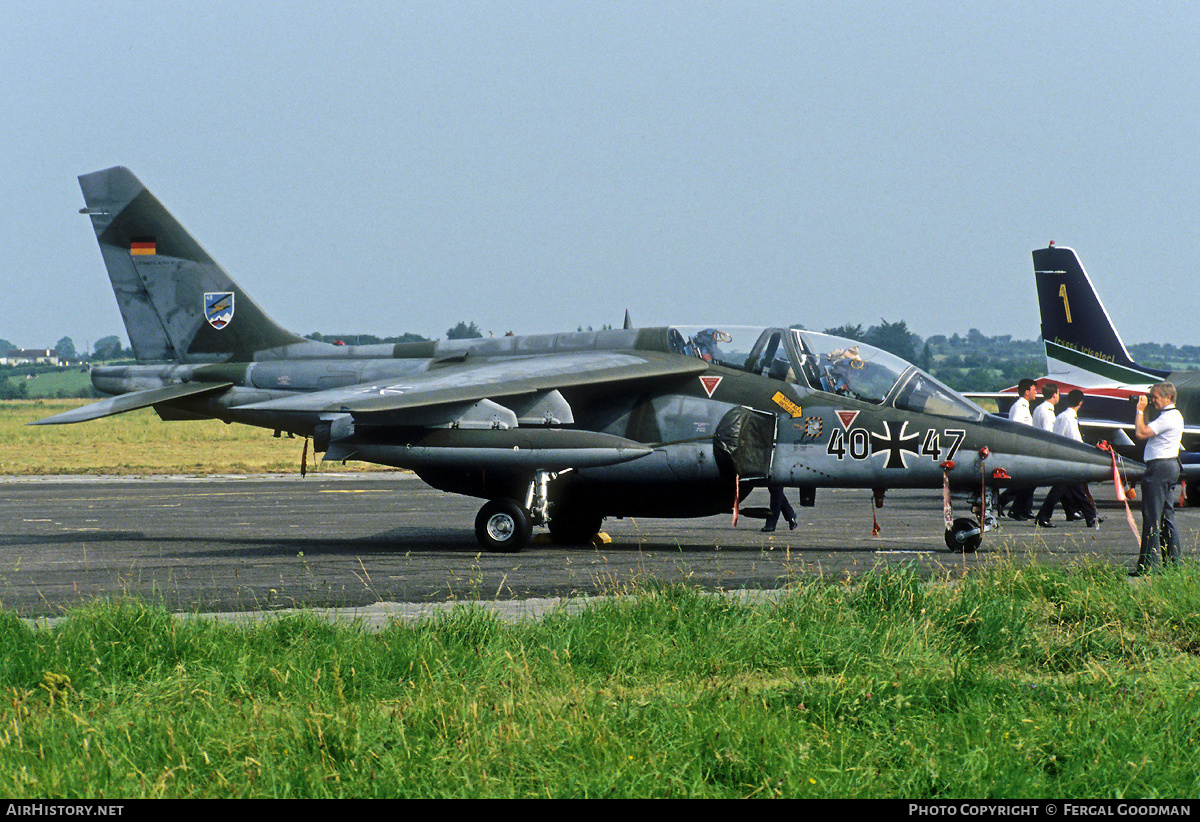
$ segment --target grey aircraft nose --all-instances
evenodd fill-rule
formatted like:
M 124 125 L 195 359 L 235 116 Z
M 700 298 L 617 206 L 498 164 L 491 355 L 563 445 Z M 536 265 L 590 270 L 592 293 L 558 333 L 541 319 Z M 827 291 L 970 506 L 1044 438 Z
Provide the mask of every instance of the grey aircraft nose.
M 995 433 L 984 468 L 995 477 L 1000 470 L 1009 476 L 1009 485 L 1042 486 L 1058 483 L 1078 483 L 1111 482 L 1113 477 L 1113 458 L 1110 452 L 1093 445 L 1077 442 L 1068 438 L 998 417 L 987 419 L 985 426 Z M 1117 468 L 1122 479 L 1131 483 L 1141 478 L 1145 469 L 1142 463 L 1117 455 Z M 977 458 L 975 468 L 981 467 Z

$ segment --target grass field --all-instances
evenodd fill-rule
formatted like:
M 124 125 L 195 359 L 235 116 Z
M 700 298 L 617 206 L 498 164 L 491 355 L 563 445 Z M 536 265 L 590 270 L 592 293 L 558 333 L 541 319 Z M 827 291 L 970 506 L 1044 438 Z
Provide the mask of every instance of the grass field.
M 150 408 L 73 425 L 31 426 L 26 423 L 90 402 L 86 400 L 46 400 L 0 401 L 0 474 L 25 475 L 98 474 L 124 475 L 155 474 L 296 473 L 300 468 L 304 440 L 273 437 L 269 430 L 240 425 L 227 425 L 218 421 L 162 422 Z M 376 466 L 357 462 L 321 464 L 309 446 L 308 470 L 337 471 L 381 470 Z
M 10 612 L 0 611 L 0 794 L 7 797 L 865 797 L 1194 797 L 1200 794 L 1200 570 L 1189 565 L 1131 584 L 1119 566 L 1050 567 L 997 563 L 964 579 L 924 582 L 905 570 L 795 585 L 774 602 L 747 602 L 648 580 L 577 612 L 510 624 L 468 605 L 419 623 L 395 622 L 378 633 L 304 612 L 241 628 L 199 617 L 180 618 L 138 601 L 96 601 L 51 629 L 32 629 Z M 302 440 L 275 440 L 267 430 L 213 423 L 163 423 L 149 409 L 72 426 L 24 425 L 82 402 L 45 400 L 0 403 L 0 474 L 258 473 L 298 471 Z
M 580 612 L 506 625 L 478 607 L 464 606 L 420 623 L 395 622 L 377 634 L 301 612 L 248 628 L 171 615 L 138 602 L 99 602 L 75 612 L 55 630 L 32 630 L 8 613 L 0 619 L 0 795 L 12 797 L 930 797 L 1196 797 L 1200 790 L 1200 577 L 1192 567 L 1130 585 L 1120 569 L 1104 566 L 1057 568 L 999 566 L 955 583 L 924 583 L 905 570 L 869 575 L 854 585 L 818 581 L 789 589 L 775 602 L 750 603 L 650 581 Z
M 38 399 L 88 396 L 94 393 L 87 368 L 73 367 L 69 368 L 31 368 L 32 373 L 10 375 L 6 378 L 11 386 L 22 386 L 27 398 Z

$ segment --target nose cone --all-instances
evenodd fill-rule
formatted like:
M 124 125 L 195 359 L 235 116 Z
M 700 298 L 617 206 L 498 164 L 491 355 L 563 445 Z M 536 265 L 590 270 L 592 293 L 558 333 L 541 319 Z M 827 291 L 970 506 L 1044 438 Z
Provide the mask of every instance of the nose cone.
M 987 420 L 986 425 L 994 442 L 990 445 L 986 467 L 993 472 L 1000 469 L 1007 473 L 1013 485 L 1052 485 L 1058 483 L 1083 483 L 1111 481 L 1113 477 L 1113 458 L 1110 452 L 1061 436 L 1002 418 L 995 417 Z M 1117 467 L 1123 479 L 1131 482 L 1140 479 L 1145 470 L 1141 463 L 1117 456 Z

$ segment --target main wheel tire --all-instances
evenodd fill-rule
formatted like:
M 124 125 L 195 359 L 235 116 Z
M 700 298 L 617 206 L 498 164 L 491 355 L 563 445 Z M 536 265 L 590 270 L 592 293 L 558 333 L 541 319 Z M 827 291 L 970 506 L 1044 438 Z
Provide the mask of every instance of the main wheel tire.
M 517 503 L 510 499 L 496 499 L 488 502 L 480 510 L 475 521 L 475 530 L 478 541 L 487 551 L 497 553 L 513 553 L 518 552 L 528 545 L 531 537 L 532 525 L 528 513 Z
M 950 529 L 945 532 L 945 542 L 948 548 L 952 551 L 963 553 L 974 553 L 982 542 L 982 529 L 976 520 L 969 518 L 960 518 L 953 521 Z
M 599 531 L 603 523 L 603 516 L 597 513 L 578 509 L 568 508 L 564 510 L 556 510 L 549 522 L 548 526 L 551 536 L 556 543 L 568 545 L 580 545 L 589 543 L 594 535 Z

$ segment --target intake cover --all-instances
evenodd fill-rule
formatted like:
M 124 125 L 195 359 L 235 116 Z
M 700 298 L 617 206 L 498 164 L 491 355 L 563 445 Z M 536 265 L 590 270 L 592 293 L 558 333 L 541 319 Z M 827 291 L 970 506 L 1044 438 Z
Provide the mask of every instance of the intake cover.
M 731 470 L 742 479 L 765 479 L 769 476 L 774 449 L 776 418 L 774 414 L 765 414 L 743 406 L 733 407 L 719 422 L 713 438 L 714 449 L 719 464 L 725 469 Z

